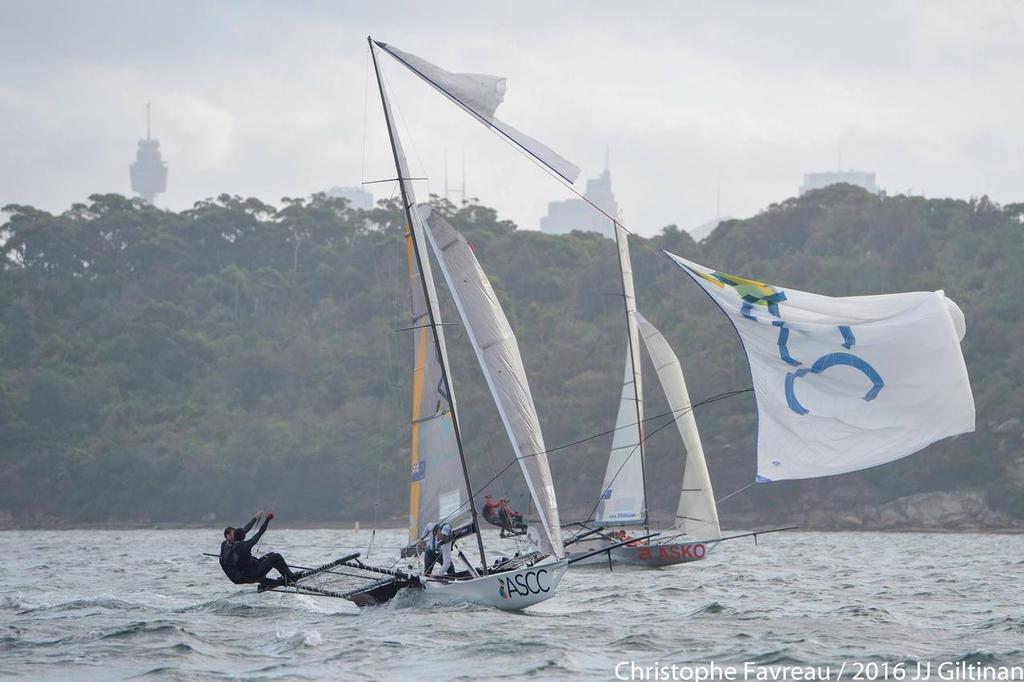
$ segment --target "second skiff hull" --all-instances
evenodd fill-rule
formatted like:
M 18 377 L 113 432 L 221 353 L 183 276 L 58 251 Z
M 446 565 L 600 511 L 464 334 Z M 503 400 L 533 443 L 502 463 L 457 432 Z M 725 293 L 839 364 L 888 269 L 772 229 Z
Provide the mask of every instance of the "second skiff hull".
M 703 560 L 718 543 L 717 541 L 708 542 L 668 543 L 618 547 L 610 550 L 611 563 L 643 568 L 660 568 Z M 609 561 L 607 553 L 601 553 L 580 561 L 575 565 L 584 566 L 607 566 Z

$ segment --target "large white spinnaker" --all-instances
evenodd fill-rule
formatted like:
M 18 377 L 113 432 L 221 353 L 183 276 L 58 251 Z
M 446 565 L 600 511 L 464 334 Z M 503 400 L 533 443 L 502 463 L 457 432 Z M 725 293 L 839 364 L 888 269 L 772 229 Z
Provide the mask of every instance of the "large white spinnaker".
M 975 430 L 975 406 L 960 342 L 965 332 L 963 313 L 940 291 L 861 296 L 831 297 L 805 292 L 713 270 L 665 251 L 671 260 L 710 296 L 729 318 L 739 335 L 751 372 L 758 416 L 758 482 L 836 475 L 884 464 L 913 453 L 943 438 Z
M 496 110 L 503 100 L 506 87 L 506 78 L 484 74 L 449 72 L 413 54 L 402 51 L 391 45 L 376 40 L 377 45 L 480 122 L 498 131 L 509 140 L 562 177 L 570 183 L 574 183 L 580 173 L 580 168 L 564 158 L 539 141 L 495 117 Z
M 626 317 L 627 341 L 624 376 L 612 446 L 601 491 L 600 501 L 595 512 L 595 521 L 602 525 L 646 525 L 648 521 L 644 470 L 643 419 L 643 397 L 635 291 L 628 242 L 628 233 L 616 223 L 615 230 L 622 292 Z
M 418 211 L 428 228 L 427 235 L 449 287 L 525 477 L 542 524 L 540 535 L 540 549 L 560 559 L 564 554 L 556 496 L 546 454 L 544 440 L 516 338 L 486 275 L 465 238 L 428 205 L 420 205 Z
M 721 531 L 714 495 L 701 442 L 680 361 L 661 333 L 638 312 L 636 316 L 641 337 L 654 366 L 686 451 L 683 479 L 676 516 L 676 526 L 683 534 L 704 540 L 721 539 Z

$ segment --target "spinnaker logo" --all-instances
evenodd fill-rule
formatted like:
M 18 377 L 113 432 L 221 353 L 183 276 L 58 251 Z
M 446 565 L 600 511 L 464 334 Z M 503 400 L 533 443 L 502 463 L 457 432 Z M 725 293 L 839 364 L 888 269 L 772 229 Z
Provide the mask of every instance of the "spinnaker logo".
M 499 595 L 504 599 L 510 599 L 514 596 L 525 597 L 549 592 L 551 588 L 542 584 L 542 580 L 548 573 L 547 569 L 539 569 L 534 571 L 530 571 L 503 578 L 498 577 L 498 587 Z
M 872 383 L 863 396 L 864 401 L 873 401 L 885 386 L 883 378 L 871 364 L 852 352 L 833 352 L 824 354 L 808 366 L 791 355 L 788 347 L 792 323 L 783 320 L 779 305 L 787 300 L 786 293 L 765 283 L 719 272 L 703 273 L 690 269 L 699 277 L 720 288 L 731 287 L 742 300 L 740 316 L 755 323 L 768 322 L 778 329 L 777 347 L 780 360 L 790 367 L 800 367 L 785 375 L 784 390 L 787 407 L 798 415 L 806 415 L 812 412 L 798 400 L 795 389 L 796 381 L 808 375 L 820 375 L 831 367 L 844 366 L 860 372 Z M 839 325 L 836 342 L 848 351 L 852 350 L 857 340 L 851 326 Z M 755 305 L 766 309 L 772 319 L 762 321 L 755 312 Z M 805 335 L 809 333 L 808 329 L 799 330 Z

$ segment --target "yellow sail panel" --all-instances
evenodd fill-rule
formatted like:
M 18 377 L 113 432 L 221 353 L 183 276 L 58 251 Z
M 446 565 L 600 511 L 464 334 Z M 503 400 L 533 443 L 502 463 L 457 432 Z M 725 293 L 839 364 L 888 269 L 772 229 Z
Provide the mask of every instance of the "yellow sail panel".
M 420 479 L 416 474 L 419 470 L 419 438 L 422 390 L 423 389 L 424 363 L 428 341 L 428 329 L 417 330 L 416 337 L 416 359 L 413 378 L 413 402 L 411 433 L 411 473 L 409 496 L 410 502 L 410 541 L 415 541 L 420 524 L 419 513 L 420 503 Z
M 429 329 L 424 327 L 415 331 L 415 359 L 413 376 L 410 472 L 417 472 L 419 463 L 419 431 L 425 369 L 425 361 Z M 420 494 L 420 479 L 414 474 L 410 479 L 409 498 L 410 512 L 409 542 L 415 541 L 418 536 L 418 530 L 421 526 L 419 516 Z M 417 274 L 411 232 L 407 232 L 406 239 L 408 273 L 411 281 Z

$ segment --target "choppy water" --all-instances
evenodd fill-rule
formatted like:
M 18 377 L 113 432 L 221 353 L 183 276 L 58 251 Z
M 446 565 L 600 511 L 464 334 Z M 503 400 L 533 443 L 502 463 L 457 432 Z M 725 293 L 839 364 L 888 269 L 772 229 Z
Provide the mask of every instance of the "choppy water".
M 423 609 L 388 606 L 359 610 L 348 602 L 274 593 L 263 595 L 227 582 L 203 551 L 217 552 L 219 530 L 0 532 L 0 675 L 41 679 L 196 678 L 421 679 L 570 678 L 613 679 L 617 662 L 697 664 L 750 661 L 765 664 L 839 664 L 843 661 L 965 661 L 1004 665 L 1024 663 L 1024 536 L 907 534 L 789 533 L 725 543 L 705 561 L 658 571 L 577 569 L 567 574 L 556 598 L 517 615 L 468 606 Z M 368 541 L 368 531 L 271 530 L 261 550 L 278 549 L 296 563 L 315 564 Z M 377 532 L 377 545 L 399 545 L 402 532 Z

